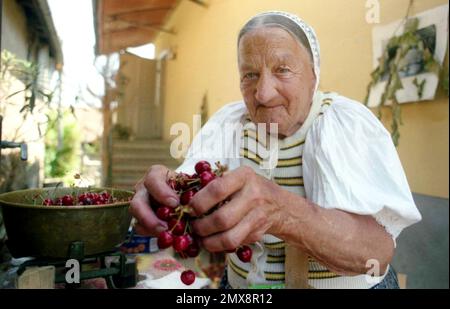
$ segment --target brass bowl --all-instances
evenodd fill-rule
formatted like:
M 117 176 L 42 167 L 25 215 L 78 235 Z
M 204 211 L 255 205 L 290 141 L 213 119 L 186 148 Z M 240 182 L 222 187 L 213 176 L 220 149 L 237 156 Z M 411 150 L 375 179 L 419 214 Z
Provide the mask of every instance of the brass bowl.
M 68 257 L 70 244 L 75 241 L 84 241 L 84 255 L 87 256 L 111 251 L 125 240 L 131 221 L 131 216 L 128 210 L 133 192 L 108 188 L 45 188 L 24 190 L 0 194 L 0 205 L 8 239 L 7 245 L 13 257 L 31 257 L 64 258 Z M 51 197 L 52 198 L 72 193 L 76 190 L 77 195 L 83 192 L 100 192 L 107 191 L 120 201 L 113 204 L 81 206 L 41 206 L 43 198 Z M 32 201 L 36 196 L 41 196 L 36 203 Z

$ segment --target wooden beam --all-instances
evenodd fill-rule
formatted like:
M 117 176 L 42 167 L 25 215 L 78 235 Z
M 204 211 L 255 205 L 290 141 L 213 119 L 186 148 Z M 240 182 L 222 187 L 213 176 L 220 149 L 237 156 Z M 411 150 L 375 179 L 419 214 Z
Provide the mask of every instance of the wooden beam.
M 137 22 L 141 24 L 148 23 L 156 24 L 154 23 L 162 24 L 165 20 L 166 16 L 170 13 L 170 9 L 160 9 L 158 10 L 148 10 L 122 14 L 109 17 L 110 20 L 121 20 Z
M 151 13 L 161 11 L 165 11 L 173 9 L 173 7 L 169 6 L 164 6 L 162 7 L 157 7 L 146 9 L 137 9 L 134 11 L 127 12 L 111 15 L 109 16 L 112 18 L 121 17 L 131 15 L 138 13 L 143 13 L 143 14 L 147 13 Z
M 139 28 L 132 27 L 125 30 L 108 33 L 103 33 L 103 42 L 102 49 L 99 51 L 103 54 L 107 54 L 125 49 L 129 47 L 133 47 L 143 45 L 152 41 L 156 35 L 157 31 Z
M 115 15 L 123 13 L 133 12 L 133 11 L 150 9 L 158 7 L 173 7 L 177 0 L 125 0 L 127 1 L 119 0 L 107 0 L 106 2 L 107 4 L 104 11 L 104 15 Z
M 308 269 L 309 265 L 308 258 L 307 254 L 306 254 L 297 248 L 291 245 L 286 243 L 285 246 L 285 287 L 288 289 L 309 289 L 308 280 Z
M 119 15 L 113 18 L 109 17 L 107 19 L 104 23 L 104 29 L 103 33 L 108 33 L 114 31 L 118 31 L 123 30 L 132 26 L 136 27 L 147 26 L 151 26 L 161 28 L 164 23 L 168 14 L 171 11 L 168 10 L 164 11 L 156 11 L 152 12 L 148 11 L 144 13 L 138 12 L 130 14 L 123 15 Z
M 154 31 L 160 31 L 169 34 L 175 34 L 175 32 L 173 30 L 165 29 L 162 27 L 161 27 L 158 25 L 146 24 L 148 25 L 141 24 L 137 22 L 122 20 L 121 21 L 125 23 L 126 23 L 131 27 L 139 28 Z
M 112 52 L 116 52 L 122 49 L 146 44 L 151 42 L 159 31 L 170 34 L 175 34 L 172 29 L 167 29 L 163 26 L 175 8 L 181 0 L 97 0 L 97 34 L 98 50 L 101 54 Z
M 104 5 L 103 0 L 97 0 L 96 5 L 97 3 L 96 11 L 95 9 L 96 17 L 96 31 L 97 49 L 97 53 L 103 54 L 104 46 L 104 35 L 103 37 L 104 29 L 104 24 L 103 13 Z

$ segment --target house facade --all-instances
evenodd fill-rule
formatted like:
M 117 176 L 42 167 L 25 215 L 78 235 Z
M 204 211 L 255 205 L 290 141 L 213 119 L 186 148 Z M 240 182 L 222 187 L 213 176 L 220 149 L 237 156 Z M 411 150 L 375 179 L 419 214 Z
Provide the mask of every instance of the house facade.
M 44 156 L 45 148 L 42 134 L 45 129 L 46 117 L 40 112 L 40 108 L 46 104 L 47 98 L 41 92 L 49 94 L 56 89 L 58 73 L 63 64 L 63 58 L 60 43 L 58 39 L 47 2 L 43 0 L 33 0 L 29 1 L 17 0 L 3 0 L 1 26 L 2 31 L 1 42 L 2 55 L 8 54 L 12 58 L 11 62 L 18 63 L 25 61 L 27 65 L 34 64 L 36 69 L 36 80 L 38 91 L 35 100 L 30 98 L 30 91 L 21 91 L 31 82 L 13 73 L 2 79 L 1 96 L 2 133 L 1 140 L 10 142 L 25 143 L 28 147 L 28 157 L 26 162 L 15 160 L 13 154 L 18 152 L 18 149 L 2 149 L 2 169 L 0 183 L 1 190 L 6 191 L 24 188 L 42 186 L 44 177 Z M 8 71 L 3 62 L 3 68 Z

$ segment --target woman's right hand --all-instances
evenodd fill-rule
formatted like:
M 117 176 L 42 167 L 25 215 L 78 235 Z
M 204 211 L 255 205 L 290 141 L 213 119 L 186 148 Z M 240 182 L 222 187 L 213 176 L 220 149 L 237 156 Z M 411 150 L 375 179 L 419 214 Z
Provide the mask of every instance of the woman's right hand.
M 155 165 L 150 168 L 145 176 L 136 184 L 135 189 L 136 192 L 131 202 L 130 212 L 137 221 L 134 227 L 137 234 L 144 235 L 156 236 L 162 231 L 167 229 L 167 223 L 157 218 L 152 208 L 156 208 L 157 206 L 151 204 L 156 202 L 162 205 L 174 207 L 178 206 L 179 202 L 179 198 L 174 190 L 166 182 L 168 177 L 172 176 L 175 173 L 162 165 Z

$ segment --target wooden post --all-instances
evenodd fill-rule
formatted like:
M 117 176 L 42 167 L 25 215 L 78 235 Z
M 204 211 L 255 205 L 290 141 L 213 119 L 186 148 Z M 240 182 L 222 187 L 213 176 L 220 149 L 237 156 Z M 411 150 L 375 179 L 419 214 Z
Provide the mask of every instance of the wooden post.
M 27 268 L 23 274 L 17 279 L 17 289 L 54 289 L 55 281 L 54 282 L 55 276 L 55 266 L 45 266 L 43 267 L 35 267 Z
M 307 254 L 306 254 L 295 247 L 286 243 L 285 248 L 285 275 L 285 285 L 287 289 L 306 289 L 310 288 L 308 284 L 308 258 Z
M 111 62 L 111 56 L 107 56 L 105 65 L 102 72 L 102 76 L 104 80 L 104 96 L 102 102 L 103 129 L 102 140 L 102 182 L 103 186 L 112 186 L 112 123 L 111 106 L 111 102 L 113 98 L 113 90 L 108 82 L 108 79 Z
M 105 95 L 103 99 L 102 106 L 103 125 L 102 144 L 102 174 L 103 178 L 102 181 L 104 186 L 111 186 L 112 182 L 112 164 L 111 160 L 112 156 L 111 130 L 112 120 L 110 105 L 110 94 L 111 90 L 107 88 L 107 84 L 105 81 Z
M 2 125 L 3 117 L 4 116 L 0 115 L 0 142 L 1 144 L 2 138 Z M 0 144 L 0 163 L 1 165 L 1 149 L 2 149 Z

